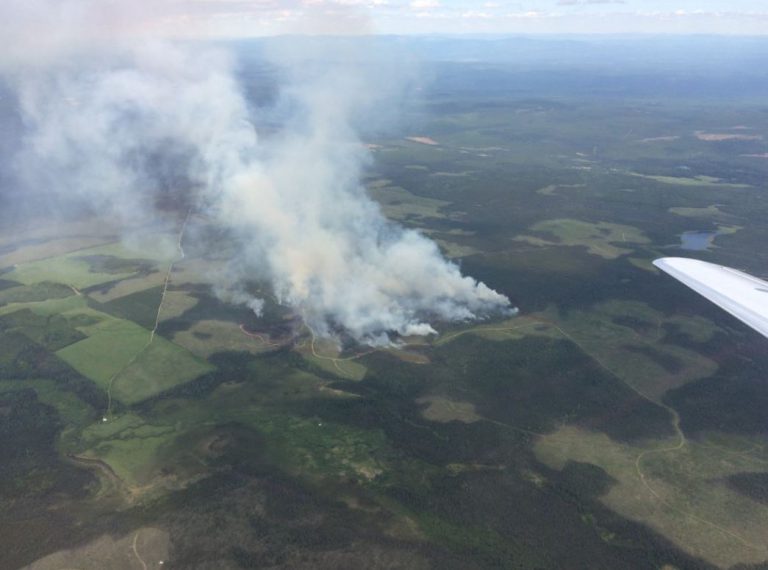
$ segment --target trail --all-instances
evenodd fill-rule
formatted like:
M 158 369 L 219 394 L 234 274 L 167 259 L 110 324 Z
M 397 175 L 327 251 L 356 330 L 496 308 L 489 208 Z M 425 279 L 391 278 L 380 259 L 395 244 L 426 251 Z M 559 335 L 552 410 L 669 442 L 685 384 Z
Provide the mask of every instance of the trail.
M 132 549 L 136 557 L 142 566 L 143 570 L 148 570 L 147 565 L 140 555 L 137 548 L 137 542 L 140 531 L 137 531 L 134 536 L 132 544 Z
M 183 247 L 183 238 L 187 224 L 191 216 L 191 208 L 187 213 L 179 232 L 177 242 L 177 249 L 179 253 L 178 257 L 170 262 L 166 274 L 162 291 L 160 303 L 159 303 L 154 326 L 150 334 L 150 339 L 147 345 L 151 344 L 154 339 L 155 334 L 159 326 L 159 321 L 163 304 L 171 278 L 173 269 L 175 264 L 185 259 L 185 253 Z
M 639 480 L 651 495 L 660 503 L 692 520 L 710 527 L 736 540 L 746 547 L 760 551 L 766 551 L 765 547 L 753 544 L 738 534 L 709 520 L 703 518 L 688 510 L 675 506 L 659 494 L 652 486 L 647 475 L 643 470 L 643 461 L 653 454 L 673 453 L 682 449 L 688 444 L 688 440 L 680 426 L 681 419 L 679 413 L 669 405 L 648 395 L 624 379 L 575 337 L 553 321 L 537 317 L 529 317 L 533 321 L 518 325 L 506 327 L 488 327 L 480 326 L 460 331 L 436 340 L 432 345 L 437 347 L 465 334 L 488 332 L 508 332 L 536 325 L 544 324 L 554 329 L 563 337 L 575 344 L 601 368 L 643 399 L 666 410 L 670 417 L 676 441 L 673 445 L 643 451 L 635 458 L 635 469 Z M 310 346 L 312 354 L 317 358 L 332 361 L 338 370 L 342 371 L 338 363 L 355 359 L 379 350 L 375 348 L 365 352 L 344 358 L 331 357 L 318 353 L 316 346 L 316 335 L 313 328 L 304 322 L 311 335 Z M 493 420 L 485 420 L 497 425 L 536 437 L 543 437 L 545 434 Z
M 677 441 L 678 442 L 671 446 L 645 450 L 636 457 L 635 464 L 636 474 L 643 485 L 660 503 L 690 519 L 708 526 L 735 539 L 746 547 L 760 551 L 766 551 L 766 547 L 753 544 L 734 532 L 713 522 L 698 516 L 689 510 L 683 509 L 674 505 L 660 495 L 649 482 L 647 477 L 642 468 L 643 460 L 651 455 L 669 453 L 681 450 L 688 445 L 688 441 L 680 426 L 681 419 L 677 410 L 666 404 L 649 396 L 625 380 L 604 363 L 601 359 L 586 349 L 578 340 L 555 323 L 541 319 L 557 330 L 566 338 L 575 344 L 602 368 L 642 398 L 664 409 L 670 414 Z
M 311 336 L 310 347 L 313 356 L 319 359 L 332 361 L 337 369 L 343 373 L 343 372 L 339 367 L 338 362 L 350 361 L 358 359 L 364 356 L 378 351 L 383 349 L 378 348 L 374 348 L 351 356 L 342 358 L 325 356 L 317 352 L 315 342 L 316 344 L 316 335 L 313 329 L 304 320 L 304 325 L 309 331 Z
M 183 248 L 183 239 L 184 233 L 192 212 L 190 207 L 181 226 L 177 240 L 177 248 L 179 255 L 169 263 L 164 282 L 153 328 L 150 332 L 147 343 L 135 353 L 125 366 L 110 378 L 107 389 L 108 403 L 103 421 L 107 421 L 111 414 L 112 410 L 112 391 L 115 380 L 139 358 L 143 353 L 152 343 L 158 328 L 163 304 L 171 278 L 172 272 L 175 264 L 181 261 L 186 257 Z
M 750 542 L 736 533 L 709 520 L 702 518 L 688 510 L 677 507 L 662 497 L 650 484 L 642 470 L 642 463 L 643 459 L 653 454 L 667 453 L 681 450 L 688 443 L 679 425 L 680 421 L 680 417 L 676 410 L 668 406 L 663 406 L 673 414 L 673 425 L 680 437 L 678 444 L 668 447 L 646 450 L 639 454 L 635 461 L 635 468 L 638 476 L 645 487 L 659 502 L 693 520 L 708 526 L 735 539 L 743 545 L 751 549 L 764 552 L 768 551 L 767 547 L 754 544 Z
M 689 510 L 683 509 L 672 504 L 658 493 L 649 482 L 647 474 L 643 472 L 642 464 L 645 459 L 654 454 L 673 453 L 682 449 L 689 443 L 680 426 L 681 419 L 678 411 L 666 404 L 649 396 L 625 380 L 597 356 L 587 349 L 584 344 L 553 321 L 537 317 L 529 317 L 536 322 L 511 327 L 497 328 L 476 327 L 464 330 L 438 340 L 435 345 L 442 344 L 464 334 L 473 333 L 480 333 L 484 331 L 508 331 L 520 329 L 533 324 L 546 324 L 554 329 L 577 346 L 604 370 L 645 400 L 664 409 L 669 413 L 676 440 L 675 445 L 646 450 L 639 453 L 635 460 L 635 468 L 638 478 L 650 494 L 660 503 L 692 520 L 710 527 L 736 540 L 746 547 L 763 552 L 767 550 L 765 546 L 755 545 L 736 533 L 713 522 L 698 516 Z M 520 432 L 543 438 L 544 434 L 492 420 L 485 420 L 493 423 Z

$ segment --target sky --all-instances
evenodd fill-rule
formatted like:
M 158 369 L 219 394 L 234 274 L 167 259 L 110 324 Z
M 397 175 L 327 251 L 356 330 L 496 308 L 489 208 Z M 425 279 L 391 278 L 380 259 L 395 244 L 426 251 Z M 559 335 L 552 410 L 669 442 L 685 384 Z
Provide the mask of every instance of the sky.
M 293 33 L 366 34 L 429 34 L 482 33 L 613 34 L 634 33 L 758 35 L 768 35 L 768 0 L 412 0 L 158 0 L 166 5 L 155 25 L 174 35 L 214 37 L 246 37 Z

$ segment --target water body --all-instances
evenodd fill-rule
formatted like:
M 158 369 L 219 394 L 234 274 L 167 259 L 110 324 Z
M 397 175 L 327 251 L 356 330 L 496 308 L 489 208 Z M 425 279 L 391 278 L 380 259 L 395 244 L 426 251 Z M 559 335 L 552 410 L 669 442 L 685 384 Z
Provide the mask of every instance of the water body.
M 701 251 L 709 249 L 713 244 L 714 238 L 720 233 L 717 231 L 688 231 L 681 234 L 681 248 L 687 250 Z

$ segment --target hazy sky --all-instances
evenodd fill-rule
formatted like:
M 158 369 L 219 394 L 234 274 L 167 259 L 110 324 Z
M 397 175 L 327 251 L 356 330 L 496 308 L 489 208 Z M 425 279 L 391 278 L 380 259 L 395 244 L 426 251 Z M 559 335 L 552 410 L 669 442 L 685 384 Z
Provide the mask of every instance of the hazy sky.
M 424 33 L 699 33 L 757 35 L 768 34 L 768 0 L 407 0 L 166 0 L 168 9 L 164 17 L 164 27 L 177 34 L 212 36 L 255 36 L 308 31 L 324 33 L 376 33 L 399 34 Z

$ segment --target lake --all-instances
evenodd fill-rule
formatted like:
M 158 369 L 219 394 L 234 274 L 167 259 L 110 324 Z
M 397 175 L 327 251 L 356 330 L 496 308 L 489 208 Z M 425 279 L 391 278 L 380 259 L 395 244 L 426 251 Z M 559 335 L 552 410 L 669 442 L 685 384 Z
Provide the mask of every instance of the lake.
M 707 250 L 712 245 L 714 238 L 720 233 L 716 231 L 688 231 L 681 234 L 681 248 L 687 250 L 697 250 L 695 251 Z

